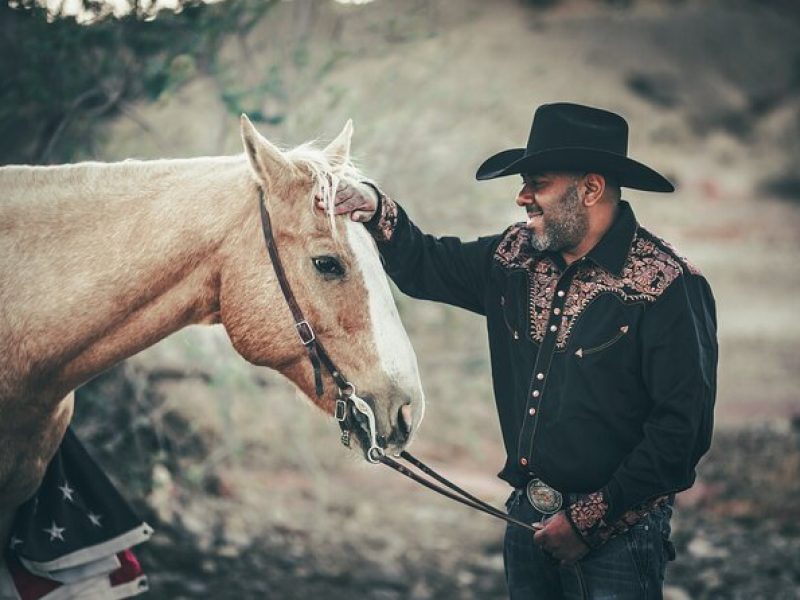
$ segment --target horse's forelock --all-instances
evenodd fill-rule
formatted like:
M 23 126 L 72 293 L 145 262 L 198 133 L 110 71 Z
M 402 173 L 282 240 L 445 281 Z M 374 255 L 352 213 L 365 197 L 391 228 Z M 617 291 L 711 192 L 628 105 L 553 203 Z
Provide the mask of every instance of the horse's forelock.
M 314 146 L 312 141 L 288 150 L 286 155 L 293 163 L 302 165 L 309 171 L 313 184 L 309 198 L 309 206 L 312 211 L 316 210 L 316 197 L 322 198 L 325 209 L 329 217 L 329 223 L 332 235 L 337 240 L 337 230 L 335 226 L 333 210 L 336 192 L 339 182 L 343 179 L 363 180 L 360 170 L 349 159 L 344 165 L 332 165 L 324 151 Z

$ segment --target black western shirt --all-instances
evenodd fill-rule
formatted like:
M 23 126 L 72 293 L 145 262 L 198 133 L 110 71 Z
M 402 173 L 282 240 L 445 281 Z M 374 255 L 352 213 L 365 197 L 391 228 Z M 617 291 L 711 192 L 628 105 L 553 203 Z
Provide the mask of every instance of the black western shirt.
M 403 292 L 411 296 L 455 305 L 486 316 L 494 393 L 508 461 L 498 475 L 514 487 L 522 487 L 535 476 L 560 491 L 581 494 L 580 499 L 565 510 L 569 520 L 590 546 L 596 546 L 629 526 L 669 494 L 692 486 L 696 463 L 710 446 L 716 382 L 717 350 L 715 304 L 710 287 L 702 274 L 665 242 L 638 225 L 630 205 L 621 200 L 613 226 L 585 257 L 567 266 L 560 254 L 534 251 L 525 223 L 514 224 L 501 234 L 465 242 L 453 237 L 436 237 L 422 233 L 395 202 L 383 195 L 378 212 L 368 226 L 384 259 L 386 271 Z

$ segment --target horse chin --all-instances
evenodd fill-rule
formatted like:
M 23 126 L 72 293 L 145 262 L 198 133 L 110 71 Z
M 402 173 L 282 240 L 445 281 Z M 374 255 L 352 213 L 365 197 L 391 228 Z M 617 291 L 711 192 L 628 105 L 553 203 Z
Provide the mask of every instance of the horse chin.
M 362 456 L 367 462 L 371 462 L 368 453 L 371 445 L 369 435 L 365 429 L 357 425 L 350 430 L 350 442 L 349 446 L 352 451 Z

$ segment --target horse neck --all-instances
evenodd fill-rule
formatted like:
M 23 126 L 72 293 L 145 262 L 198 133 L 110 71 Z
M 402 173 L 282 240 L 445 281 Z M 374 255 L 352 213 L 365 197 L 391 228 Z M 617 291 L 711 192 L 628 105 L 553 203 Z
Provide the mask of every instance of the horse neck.
M 27 387 L 54 387 L 54 392 L 65 393 L 105 369 L 188 324 L 216 320 L 219 262 L 216 252 L 224 239 L 248 217 L 247 202 L 253 198 L 251 179 L 243 156 L 202 159 L 104 164 L 91 163 L 62 167 L 0 169 L 0 185 L 8 200 L 0 205 L 0 255 L 0 273 L 5 284 L 0 291 L 0 301 L 5 307 L 5 315 L 0 315 L 0 333 L 9 345 L 2 354 L 17 359 L 17 372 L 28 376 Z

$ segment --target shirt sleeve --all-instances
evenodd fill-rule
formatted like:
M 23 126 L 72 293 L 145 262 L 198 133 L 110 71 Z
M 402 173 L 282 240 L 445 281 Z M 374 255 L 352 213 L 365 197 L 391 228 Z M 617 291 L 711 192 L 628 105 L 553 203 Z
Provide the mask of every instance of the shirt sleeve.
M 641 373 L 645 387 L 651 399 L 651 410 L 643 426 L 643 438 L 621 464 L 604 488 L 582 497 L 567 509 L 567 516 L 573 526 L 590 546 L 599 545 L 613 535 L 614 529 L 641 516 L 671 493 L 686 489 L 694 483 L 697 462 L 710 446 L 713 422 L 718 352 L 714 298 L 706 280 L 698 274 L 686 273 L 675 281 L 644 315 L 641 330 Z
M 485 314 L 484 299 L 493 252 L 500 240 L 500 235 L 480 238 L 474 241 L 464 242 L 455 237 L 437 237 L 424 233 L 414 225 L 400 206 L 376 188 L 379 194 L 379 207 L 372 219 L 366 225 L 376 242 L 387 273 L 402 292 L 415 298 L 438 301 L 457 306 L 479 314 Z

